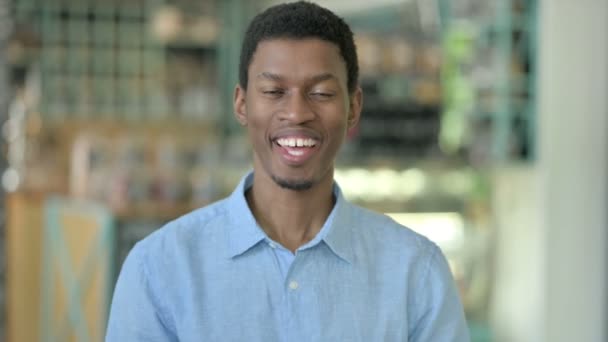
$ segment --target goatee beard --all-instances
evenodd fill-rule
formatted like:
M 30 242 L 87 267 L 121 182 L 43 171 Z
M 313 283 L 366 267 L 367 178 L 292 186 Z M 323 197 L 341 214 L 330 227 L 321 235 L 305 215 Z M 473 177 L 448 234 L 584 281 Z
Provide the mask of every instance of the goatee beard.
M 282 188 L 295 191 L 304 191 L 309 189 L 313 187 L 313 182 L 311 181 L 305 180 L 297 181 L 282 179 L 274 175 L 271 175 L 271 177 L 275 183 L 281 187 Z

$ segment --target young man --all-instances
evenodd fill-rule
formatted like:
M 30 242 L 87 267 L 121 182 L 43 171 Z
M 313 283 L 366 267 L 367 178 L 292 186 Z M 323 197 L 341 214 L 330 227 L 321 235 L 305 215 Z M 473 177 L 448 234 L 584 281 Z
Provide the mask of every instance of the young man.
M 334 160 L 348 129 L 358 122 L 362 104 L 362 94 L 357 82 L 358 72 L 356 52 L 351 31 L 342 20 L 329 11 L 311 3 L 298 2 L 271 7 L 253 20 L 245 36 L 241 55 L 240 81 L 235 90 L 234 105 L 237 121 L 246 128 L 253 150 L 253 172 L 244 178 L 230 197 L 177 219 L 136 245 L 125 262 L 115 290 L 106 341 L 365 341 L 469 341 L 462 308 L 445 259 L 434 243 L 385 217 L 347 203 L 333 180 Z

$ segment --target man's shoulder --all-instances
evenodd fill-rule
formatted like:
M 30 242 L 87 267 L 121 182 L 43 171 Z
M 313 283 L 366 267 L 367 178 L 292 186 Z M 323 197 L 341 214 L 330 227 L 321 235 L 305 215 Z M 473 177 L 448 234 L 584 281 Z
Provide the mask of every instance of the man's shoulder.
M 352 204 L 350 204 L 353 214 L 353 218 L 360 236 L 365 239 L 380 246 L 384 249 L 394 249 L 404 251 L 410 251 L 427 252 L 434 249 L 437 246 L 425 236 L 417 232 L 409 227 L 399 223 L 389 216 L 369 209 Z
M 181 249 L 199 246 L 209 240 L 210 236 L 215 235 L 222 234 L 222 228 L 229 224 L 227 215 L 229 211 L 226 204 L 227 199 L 223 199 L 206 206 L 196 209 L 177 218 L 167 223 L 137 243 L 134 249 L 138 249 L 146 254 L 166 255 Z
M 357 255 L 366 260 L 362 265 L 377 265 L 372 268 L 379 272 L 390 269 L 391 274 L 406 274 L 402 277 L 389 277 L 396 281 L 409 278 L 408 274 L 415 278 L 420 277 L 427 273 L 430 267 L 435 268 L 432 264 L 434 259 L 442 255 L 440 247 L 425 236 L 406 226 L 399 223 L 389 216 L 356 206 L 353 212 L 354 225 L 355 231 L 353 235 L 353 247 Z

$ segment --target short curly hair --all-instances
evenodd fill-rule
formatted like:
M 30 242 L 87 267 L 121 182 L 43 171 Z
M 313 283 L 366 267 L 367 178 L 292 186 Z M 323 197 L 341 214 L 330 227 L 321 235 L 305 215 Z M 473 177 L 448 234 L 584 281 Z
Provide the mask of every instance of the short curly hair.
M 246 89 L 248 84 L 248 70 L 258 45 L 265 40 L 285 38 L 294 39 L 316 38 L 333 43 L 338 46 L 346 65 L 347 75 L 347 86 L 350 93 L 354 92 L 358 84 L 358 75 L 359 71 L 357 55 L 352 32 L 344 20 L 329 10 L 311 2 L 299 1 L 272 6 L 256 16 L 249 25 L 244 37 L 241 50 L 239 70 L 239 82 L 241 87 Z

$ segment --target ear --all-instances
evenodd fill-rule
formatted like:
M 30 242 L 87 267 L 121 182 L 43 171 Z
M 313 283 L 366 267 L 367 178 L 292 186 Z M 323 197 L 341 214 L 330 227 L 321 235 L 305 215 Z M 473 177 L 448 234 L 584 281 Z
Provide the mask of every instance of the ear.
M 363 102 L 363 95 L 361 87 L 358 86 L 356 90 L 349 97 L 350 105 L 347 122 L 348 126 L 348 130 L 354 127 L 358 124 L 360 118 Z
M 246 96 L 245 90 L 238 84 L 235 88 L 233 104 L 234 109 L 234 113 L 237 120 L 242 126 L 246 126 L 247 123 Z

